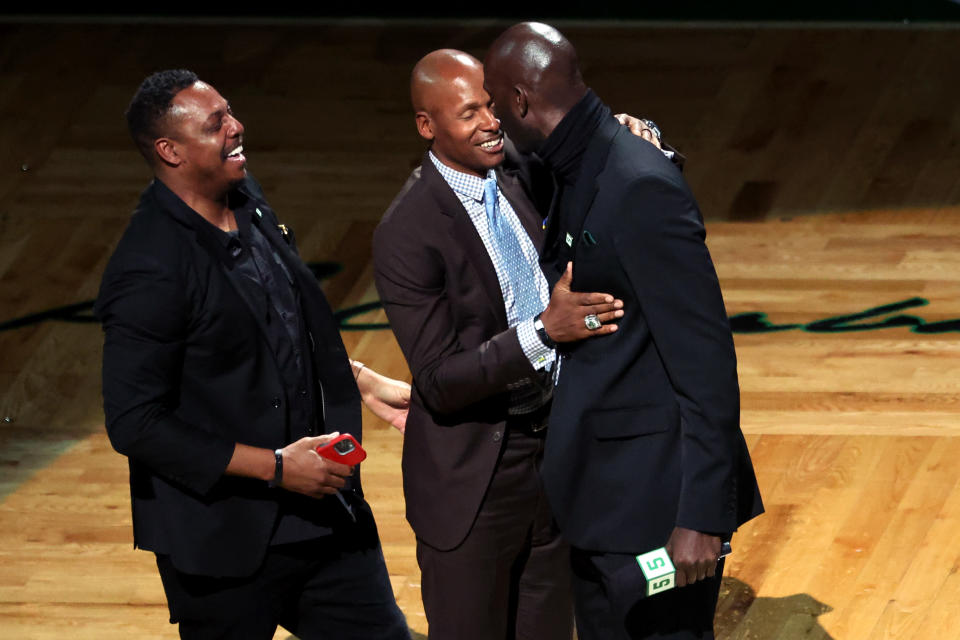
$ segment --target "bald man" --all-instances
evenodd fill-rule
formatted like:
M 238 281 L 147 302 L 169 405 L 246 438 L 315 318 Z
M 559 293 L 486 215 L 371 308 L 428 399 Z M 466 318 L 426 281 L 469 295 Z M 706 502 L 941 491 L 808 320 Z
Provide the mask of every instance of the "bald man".
M 722 571 L 721 545 L 739 525 L 763 511 L 750 458 L 739 425 L 739 394 L 734 346 L 717 278 L 707 247 L 701 213 L 680 172 L 659 152 L 622 131 L 608 109 L 583 81 L 574 47 L 555 29 L 540 23 L 524 23 L 509 29 L 492 44 L 485 60 L 486 85 L 503 127 L 521 151 L 535 152 L 555 175 L 559 191 L 550 215 L 542 263 L 550 281 L 567 278 L 567 264 L 574 263 L 572 290 L 607 290 L 625 303 L 618 331 L 577 343 L 563 344 L 542 473 L 549 501 L 565 538 L 570 541 L 578 635 L 581 640 L 637 638 L 713 638 L 712 623 Z M 665 545 L 676 566 L 678 588 L 645 599 L 635 556 Z M 602 319 L 584 317 L 583 323 L 603 331 Z
M 560 539 L 544 497 L 538 474 L 543 452 L 546 419 L 553 387 L 554 344 L 594 336 L 580 321 L 585 314 L 595 314 L 607 324 L 600 333 L 613 333 L 621 304 L 606 294 L 572 294 L 562 280 L 551 297 L 537 262 L 543 221 L 524 189 L 535 189 L 527 174 L 501 168 L 509 147 L 492 113 L 479 61 L 463 52 L 442 49 L 425 56 L 414 68 L 410 88 L 418 133 L 431 143 L 423 162 L 388 209 L 374 235 L 375 283 L 414 380 L 402 458 L 407 517 L 416 535 L 424 606 L 432 640 L 568 639 L 573 635 L 568 548 Z

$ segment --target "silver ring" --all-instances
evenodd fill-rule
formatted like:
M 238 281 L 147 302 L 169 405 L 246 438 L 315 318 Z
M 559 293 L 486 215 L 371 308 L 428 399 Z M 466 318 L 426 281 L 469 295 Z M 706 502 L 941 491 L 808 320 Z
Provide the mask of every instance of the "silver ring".
M 587 329 L 592 331 L 600 328 L 602 324 L 597 315 L 593 314 L 589 314 L 584 317 L 584 323 Z

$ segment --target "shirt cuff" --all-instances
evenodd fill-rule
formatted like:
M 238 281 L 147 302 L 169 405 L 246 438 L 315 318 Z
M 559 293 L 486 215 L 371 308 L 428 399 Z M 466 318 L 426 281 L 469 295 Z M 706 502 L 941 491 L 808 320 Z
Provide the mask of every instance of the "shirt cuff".
M 551 348 L 545 346 L 538 336 L 534 327 L 532 318 L 521 322 L 516 325 L 517 335 L 521 348 L 535 370 L 550 370 L 555 360 L 555 351 Z

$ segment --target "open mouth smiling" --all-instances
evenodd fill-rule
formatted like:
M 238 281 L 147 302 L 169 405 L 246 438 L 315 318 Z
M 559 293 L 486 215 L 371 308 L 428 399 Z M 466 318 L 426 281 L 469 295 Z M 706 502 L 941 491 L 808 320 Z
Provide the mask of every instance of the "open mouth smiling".
M 478 145 L 484 151 L 493 153 L 498 152 L 502 149 L 503 139 L 503 135 L 502 133 L 495 137 Z
M 225 160 L 245 160 L 245 156 L 243 154 L 243 145 L 241 144 L 225 155 Z

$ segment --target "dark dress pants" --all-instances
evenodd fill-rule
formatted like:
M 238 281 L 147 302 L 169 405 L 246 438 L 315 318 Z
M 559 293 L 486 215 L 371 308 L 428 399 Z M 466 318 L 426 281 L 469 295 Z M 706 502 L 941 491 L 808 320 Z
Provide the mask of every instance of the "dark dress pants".
M 578 640 L 713 640 L 713 621 L 720 587 L 724 561 L 719 562 L 715 576 L 693 584 L 659 593 L 647 598 L 642 597 L 645 583 L 634 555 L 593 553 L 574 548 L 571 553 Z
M 546 501 L 539 475 L 543 452 L 543 434 L 528 435 L 508 430 L 508 440 L 474 525 L 464 542 L 453 550 L 439 551 L 417 539 L 417 556 L 421 571 L 422 596 L 431 640 L 570 640 L 572 636 L 572 608 L 569 572 L 569 548 L 561 540 Z
M 308 541 L 269 547 L 263 564 L 253 576 L 241 578 L 223 578 L 185 574 L 173 567 L 169 557 L 158 553 L 157 560 L 169 607 L 171 623 L 179 623 L 180 638 L 194 640 L 232 639 L 241 640 L 271 640 L 279 624 L 302 640 L 410 640 L 410 633 L 405 620 L 395 601 L 372 516 L 366 504 L 354 506 L 358 521 L 355 525 L 339 529 L 333 534 Z

